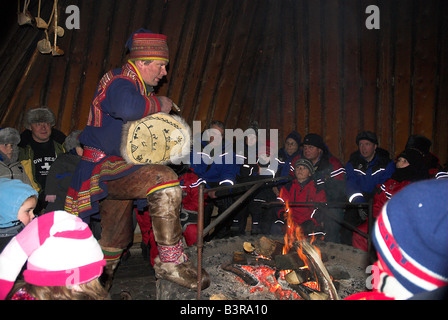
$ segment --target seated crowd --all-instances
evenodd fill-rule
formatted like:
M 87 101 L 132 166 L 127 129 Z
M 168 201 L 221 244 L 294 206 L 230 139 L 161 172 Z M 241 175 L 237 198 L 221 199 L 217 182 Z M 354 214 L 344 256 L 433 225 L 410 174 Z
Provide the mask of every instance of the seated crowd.
M 405 147 L 396 158 L 392 159 L 388 151 L 380 147 L 376 134 L 368 131 L 360 132 L 355 139 L 358 148 L 351 155 L 345 166 L 332 154 L 321 136 L 314 133 L 307 134 L 303 139 L 297 131 L 293 131 L 286 137 L 280 149 L 278 141 L 259 141 L 258 123 L 251 123 L 249 134 L 244 135 L 243 148 L 235 148 L 234 141 L 224 141 L 225 125 L 219 121 L 212 121 L 206 129 L 213 129 L 220 134 L 211 136 L 201 135 L 201 147 L 192 148 L 190 164 L 171 165 L 178 175 L 183 192 L 181 215 L 182 230 L 186 245 L 193 245 L 197 241 L 198 187 L 203 183 L 207 189 L 219 188 L 205 193 L 204 228 L 210 224 L 214 214 L 223 214 L 245 192 L 256 182 L 263 181 L 262 185 L 251 194 L 221 223 L 215 226 L 205 239 L 250 234 L 284 234 L 287 228 L 299 227 L 304 237 L 319 237 L 326 241 L 345 244 L 367 251 L 370 232 L 369 228 L 380 215 L 386 202 L 407 185 L 423 180 L 448 179 L 448 167 L 442 168 L 437 157 L 430 152 L 431 141 L 424 136 L 414 135 L 410 136 Z M 77 140 L 80 130 L 74 131 L 67 136 L 53 128 L 56 119 L 50 109 L 44 107 L 32 109 L 25 115 L 25 131 L 21 134 L 14 128 L 0 129 L 0 251 L 13 246 L 27 234 L 21 232 L 35 217 L 45 217 L 45 213 L 64 210 L 65 198 L 72 176 L 84 150 Z M 147 209 L 135 208 L 134 213 L 142 234 L 142 253 L 153 265 L 158 253 Z M 88 226 L 94 237 L 98 239 L 101 234 L 100 222 L 93 219 Z M 95 266 L 104 264 L 97 252 L 92 258 Z M 83 291 L 76 285 L 75 289 L 62 294 L 73 296 Z M 33 278 L 28 276 L 27 292 L 34 290 Z M 7 264 L 11 254 L 8 248 L 2 256 Z M 26 293 L 22 287 L 13 292 L 23 298 Z M 93 295 L 104 297 L 104 292 L 95 287 Z M 33 291 L 35 296 L 54 295 L 53 291 L 40 293 Z M 199 155 L 200 162 L 192 160 Z M 19 262 L 15 273 L 22 267 Z M 7 282 L 9 290 L 13 283 Z M 71 219 L 62 215 L 61 219 Z

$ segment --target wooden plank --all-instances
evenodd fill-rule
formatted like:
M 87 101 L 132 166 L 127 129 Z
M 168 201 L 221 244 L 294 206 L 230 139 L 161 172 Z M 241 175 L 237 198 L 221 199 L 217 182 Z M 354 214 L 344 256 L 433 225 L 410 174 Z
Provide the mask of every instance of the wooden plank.
M 344 161 L 343 144 L 342 138 L 340 135 L 340 127 L 343 121 L 341 111 L 341 93 L 339 80 L 341 76 L 341 52 L 339 49 L 339 30 L 341 22 L 337 13 L 339 12 L 339 1 L 328 1 L 323 9 L 324 11 L 324 24 L 323 35 L 324 37 L 322 42 L 325 68 L 324 73 L 324 91 L 325 109 L 327 113 L 327 122 L 325 139 L 327 144 L 334 155 Z
M 411 64 L 413 52 L 412 41 L 412 25 L 415 23 L 412 19 L 412 7 L 408 6 L 396 6 L 396 27 L 395 44 L 394 75 L 394 97 L 395 111 L 394 124 L 395 132 L 394 139 L 395 151 L 393 155 L 394 158 L 404 149 L 411 130 L 411 109 L 412 107 L 410 98 L 411 90 Z
M 350 143 L 355 140 L 357 132 L 362 131 L 360 120 L 360 85 L 361 81 L 360 66 L 360 29 L 365 27 L 363 19 L 364 17 L 363 13 L 365 9 L 361 7 L 359 2 L 351 2 L 347 5 L 343 7 L 343 15 L 341 18 L 344 22 L 343 33 L 340 46 L 342 51 L 344 68 L 342 81 L 343 85 L 343 92 L 344 124 L 342 128 L 341 136 L 342 140 Z
M 263 64 L 267 72 L 262 75 L 259 79 L 261 81 L 260 88 L 263 88 L 260 94 L 261 98 L 260 105 L 262 108 L 260 111 L 263 116 L 261 123 L 265 128 L 277 128 L 281 127 L 282 123 L 281 119 L 284 112 L 282 88 L 282 78 L 285 72 L 279 67 L 283 51 L 284 45 L 282 33 L 283 33 L 283 21 L 274 18 L 281 15 L 281 6 L 279 1 L 270 1 L 268 9 L 270 13 L 268 20 L 268 41 L 267 46 L 264 51 L 264 55 L 265 59 Z M 246 127 L 249 123 L 249 119 L 246 119 Z
M 361 101 L 362 107 L 360 110 L 360 129 L 375 132 L 377 127 L 378 102 L 377 104 L 378 94 L 377 80 L 378 78 L 378 64 L 379 30 L 373 29 L 367 29 L 365 26 L 365 21 L 369 15 L 365 14 L 365 9 L 370 5 L 378 5 L 377 1 L 364 0 L 360 3 L 364 13 L 363 19 L 360 19 L 364 25 L 361 29 L 361 60 L 360 65 L 362 76 Z M 355 148 L 355 140 L 353 137 L 350 142 Z M 381 22 L 381 10 L 380 12 L 380 24 Z
M 169 78 L 170 96 L 182 109 L 181 115 L 191 123 L 193 119 L 193 113 L 192 104 L 185 104 L 185 96 L 192 98 L 194 93 L 186 90 L 186 86 L 192 79 L 192 73 L 190 72 L 191 62 L 194 46 L 194 40 L 197 35 L 197 26 L 196 21 L 198 21 L 200 12 L 200 1 L 196 1 L 192 2 L 187 2 L 188 4 L 183 15 L 178 17 L 182 25 L 182 32 L 179 37 L 177 46 L 179 52 L 169 66 L 170 80 Z
M 241 119 L 240 115 L 245 112 L 251 112 L 251 120 L 259 121 L 259 115 L 253 111 L 253 103 L 246 103 L 248 96 L 253 88 L 251 81 L 257 60 L 260 55 L 259 47 L 260 45 L 260 33 L 262 33 L 263 29 L 258 28 L 260 21 L 263 21 L 265 12 L 264 7 L 248 5 L 249 6 L 245 6 L 246 14 L 250 15 L 252 19 L 247 25 L 239 37 L 239 41 L 244 42 L 244 49 L 242 53 L 240 65 L 235 81 L 233 95 L 229 108 L 229 112 L 226 118 L 226 123 L 240 128 L 243 124 L 238 121 Z
M 432 150 L 434 154 L 438 156 L 441 164 L 448 167 L 448 132 L 447 128 L 448 110 L 448 37 L 444 36 L 445 30 L 448 30 L 448 19 L 446 19 L 446 12 L 448 12 L 448 2 L 442 0 L 440 3 L 438 19 L 439 30 L 438 35 L 439 48 L 438 57 L 438 74 L 437 93 L 435 107 L 436 113 L 435 122 L 435 126 L 432 137 L 433 141 L 433 146 Z
M 209 46 L 213 43 L 214 39 L 211 39 L 212 22 L 218 14 L 215 9 L 216 9 L 217 3 L 213 1 L 208 1 L 204 0 L 199 7 L 200 13 L 196 22 L 197 26 L 196 32 L 193 42 L 193 46 L 191 55 L 195 59 L 191 59 L 188 68 L 187 72 L 190 76 L 190 80 L 185 87 L 185 92 L 189 92 L 191 94 L 186 95 L 184 100 L 184 106 L 193 110 L 191 121 L 196 120 L 206 123 L 208 121 L 207 118 L 208 105 L 202 104 L 201 95 L 201 91 L 203 79 L 203 74 L 207 57 L 210 51 Z
M 437 28 L 436 21 L 437 8 L 435 1 L 430 1 L 425 3 L 417 1 L 415 4 L 415 10 L 416 16 L 415 21 L 416 27 L 414 61 L 414 89 L 413 93 L 414 105 L 414 124 L 413 133 L 420 134 L 432 139 L 432 135 L 434 116 L 435 89 L 437 61 Z
M 378 77 L 379 91 L 377 123 L 376 133 L 378 137 L 380 147 L 390 152 L 392 151 L 392 127 L 393 105 L 392 87 L 393 83 L 393 70 L 392 66 L 393 58 L 393 53 L 390 44 L 393 38 L 391 33 L 393 18 L 391 15 L 391 4 L 388 0 L 380 4 L 381 19 L 386 22 L 381 24 L 379 46 L 379 72 Z
M 241 70 L 245 67 L 244 60 L 244 55 L 247 49 L 249 41 L 246 40 L 250 37 L 250 29 L 255 11 L 249 3 L 236 0 L 232 6 L 233 7 L 232 20 L 231 24 L 233 27 L 229 34 L 230 38 L 227 45 L 227 53 L 223 61 L 223 65 L 222 74 L 219 79 L 218 86 L 216 90 L 215 103 L 215 113 L 218 118 L 223 120 L 230 127 L 236 127 L 236 122 L 232 115 L 236 109 L 232 102 L 235 93 L 237 89 L 237 85 L 238 80 L 241 75 Z
M 322 77 L 322 73 L 321 50 L 322 46 L 321 39 L 321 18 L 321 9 L 322 3 L 319 1 L 310 1 L 308 4 L 308 16 L 310 26 L 308 30 L 309 34 L 308 37 L 309 41 L 308 49 L 309 83 L 309 120 L 308 133 L 316 133 L 322 135 L 324 113 L 322 113 L 322 104 L 321 95 L 322 83 L 321 85 Z
M 184 24 L 179 22 L 181 22 L 188 17 L 187 10 L 189 5 L 189 1 L 180 1 L 171 1 L 166 3 L 166 13 L 163 27 L 161 31 L 162 33 L 167 35 L 167 39 L 169 50 L 170 62 L 167 68 L 168 74 L 166 77 L 167 84 L 163 86 L 167 90 L 163 92 L 177 103 L 179 102 L 179 91 L 172 88 L 177 87 L 181 87 L 183 78 L 177 79 L 179 63 L 184 41 Z M 173 90 L 175 94 L 177 95 L 173 95 Z
M 223 72 L 223 62 L 227 54 L 230 45 L 229 38 L 233 29 L 233 20 L 232 22 L 233 10 L 237 8 L 232 6 L 232 0 L 225 1 L 220 1 L 216 11 L 219 15 L 214 20 L 214 24 L 212 27 L 213 32 L 211 36 L 211 40 L 210 49 L 204 70 L 203 76 L 205 81 L 202 82 L 202 86 L 200 94 L 201 98 L 201 104 L 208 107 L 206 119 L 208 121 L 215 120 L 224 121 L 228 106 L 223 106 L 221 110 L 218 110 L 216 106 L 217 103 L 216 98 L 217 91 L 219 88 L 219 82 Z
M 68 48 L 70 59 L 66 70 L 68 81 L 65 88 L 66 92 L 64 107 L 64 113 L 60 122 L 60 128 L 65 132 L 69 132 L 76 129 L 83 129 L 86 124 L 86 119 L 81 119 L 76 113 L 81 87 L 80 82 L 84 76 L 83 64 L 86 57 L 86 54 L 89 50 L 89 35 L 92 29 L 88 28 L 83 28 L 83 26 L 91 26 L 96 18 L 95 14 L 80 14 L 80 22 L 81 28 L 73 32 L 70 44 Z M 95 5 L 94 1 L 84 1 L 79 4 L 80 12 L 94 12 Z M 86 107 L 90 107 L 90 104 Z
M 306 113 L 307 107 L 307 79 L 306 81 L 307 60 L 308 54 L 302 49 L 306 47 L 307 39 L 308 12 L 306 4 L 309 2 L 306 0 L 297 1 L 297 8 L 295 12 L 295 27 L 297 35 L 294 39 L 296 40 L 296 73 L 296 81 L 294 85 L 295 91 L 294 97 L 295 101 L 294 109 L 295 115 L 295 129 L 304 137 L 307 132 L 306 130 L 307 126 L 307 117 Z M 279 134 L 279 140 L 283 142 L 287 135 L 292 131 L 284 130 L 282 135 Z M 279 146 L 282 146 L 282 142 Z
M 281 69 L 283 73 L 281 81 L 282 91 L 282 122 L 279 127 L 283 131 L 282 136 L 286 135 L 293 130 L 301 131 L 296 126 L 297 112 L 295 104 L 296 104 L 296 92 L 295 85 L 298 76 L 297 71 L 298 55 L 299 51 L 297 45 L 297 26 L 295 22 L 297 13 L 297 1 L 291 0 L 293 1 L 281 1 L 282 8 L 281 15 L 283 18 L 283 29 L 281 32 L 283 38 L 282 42 L 284 43 L 281 48 L 283 54 L 280 55 L 281 63 Z
M 110 15 L 112 15 L 113 3 L 112 1 L 102 1 L 100 2 L 95 2 L 97 7 L 98 12 L 93 24 L 87 48 L 88 50 L 88 54 L 83 62 L 83 76 L 84 76 L 80 82 L 79 102 L 74 109 L 74 113 L 81 123 L 86 124 L 90 109 L 90 105 L 95 93 L 99 81 L 103 75 L 102 61 L 104 57 L 107 40 L 103 35 L 108 34 L 108 21 L 110 21 Z

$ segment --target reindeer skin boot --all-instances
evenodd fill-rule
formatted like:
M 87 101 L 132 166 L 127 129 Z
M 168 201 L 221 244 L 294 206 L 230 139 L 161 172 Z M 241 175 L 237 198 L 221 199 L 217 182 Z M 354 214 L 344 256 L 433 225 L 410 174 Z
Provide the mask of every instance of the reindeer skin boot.
M 197 289 L 198 281 L 197 269 L 188 258 L 183 249 L 181 224 L 180 223 L 180 211 L 182 192 L 178 181 L 172 181 L 162 184 L 160 184 L 148 190 L 147 197 L 154 235 L 156 241 L 159 254 L 155 259 L 154 268 L 157 278 L 165 279 L 185 287 L 192 289 Z M 205 270 L 202 270 L 201 289 L 207 288 L 210 283 L 209 277 Z

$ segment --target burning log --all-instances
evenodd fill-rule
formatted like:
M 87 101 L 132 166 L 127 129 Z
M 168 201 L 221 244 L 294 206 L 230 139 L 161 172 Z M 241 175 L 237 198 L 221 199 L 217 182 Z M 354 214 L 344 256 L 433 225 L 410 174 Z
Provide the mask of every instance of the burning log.
M 232 263 L 238 265 L 260 266 L 264 266 L 275 267 L 275 262 L 269 259 L 265 259 L 263 256 L 253 255 L 249 255 L 242 252 L 234 252 L 233 254 L 233 258 Z
M 321 259 L 319 254 L 313 246 L 309 242 L 305 241 L 298 241 L 294 243 L 295 247 L 303 253 L 306 257 L 309 263 L 307 263 L 309 268 L 312 268 L 319 286 L 319 289 L 328 295 L 330 300 L 338 300 L 339 298 L 337 292 L 329 275 Z
M 277 269 L 284 270 L 301 269 L 300 268 L 305 266 L 305 262 L 300 258 L 297 252 L 289 252 L 289 253 L 282 255 L 276 255 L 274 259 L 275 261 L 275 265 Z
M 326 293 L 319 291 L 313 289 L 305 285 L 301 284 L 289 284 L 290 287 L 295 291 L 305 300 L 329 300 L 329 295 Z
M 233 273 L 239 277 L 247 284 L 251 286 L 255 286 L 258 285 L 259 281 L 256 277 L 232 264 L 233 263 L 226 263 L 222 265 L 221 266 L 222 269 Z
M 274 240 L 272 240 L 263 236 L 255 242 L 254 246 L 255 248 L 255 252 L 260 255 L 262 255 L 269 258 L 273 258 L 277 255 L 281 255 L 282 253 L 283 248 L 284 244 L 278 241 Z
M 313 276 L 310 271 L 309 268 L 303 268 L 298 270 L 294 270 L 285 275 L 285 279 L 288 283 L 289 284 L 301 284 L 312 280 Z

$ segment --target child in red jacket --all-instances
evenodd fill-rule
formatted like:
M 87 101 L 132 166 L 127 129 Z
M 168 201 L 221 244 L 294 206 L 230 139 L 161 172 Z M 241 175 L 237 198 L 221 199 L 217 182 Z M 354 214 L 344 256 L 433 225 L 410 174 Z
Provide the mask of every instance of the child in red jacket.
M 320 226 L 320 220 L 317 215 L 319 209 L 315 206 L 309 205 L 305 205 L 301 206 L 293 203 L 322 202 L 326 202 L 326 197 L 325 192 L 317 187 L 313 179 L 314 169 L 312 164 L 309 160 L 302 158 L 295 162 L 295 179 L 281 188 L 278 199 L 285 203 L 285 207 L 279 210 L 277 214 L 279 218 L 275 223 L 272 230 L 273 233 L 279 233 L 280 229 L 293 226 L 287 225 L 289 220 L 296 226 L 300 226 L 305 236 L 310 236 L 316 233 Z

